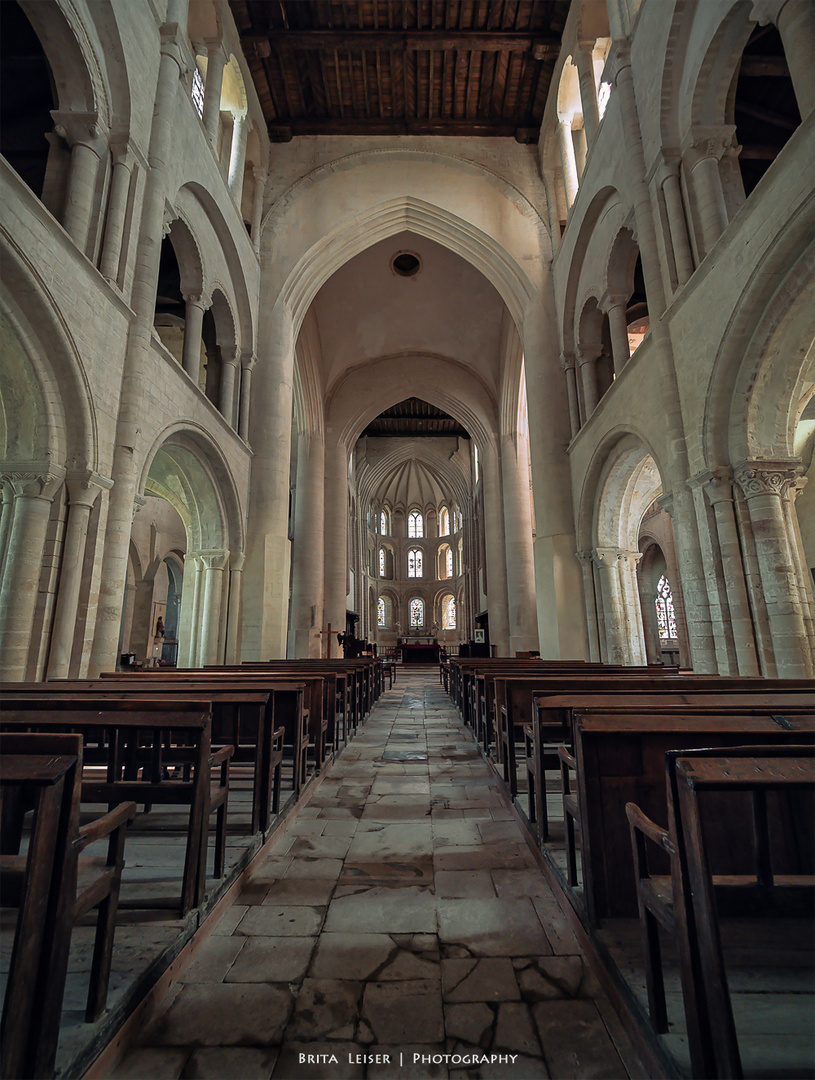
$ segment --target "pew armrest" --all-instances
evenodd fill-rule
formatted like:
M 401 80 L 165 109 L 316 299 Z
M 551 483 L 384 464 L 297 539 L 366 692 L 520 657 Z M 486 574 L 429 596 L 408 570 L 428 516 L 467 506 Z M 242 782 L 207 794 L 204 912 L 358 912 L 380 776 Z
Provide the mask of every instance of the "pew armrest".
M 82 851 L 91 844 L 107 836 L 128 823 L 136 816 L 137 807 L 135 802 L 128 801 L 120 804 L 113 810 L 81 827 L 73 843 L 74 850 L 78 853 Z
M 671 835 L 646 816 L 636 804 L 629 802 L 625 808 L 627 817 L 632 830 L 637 830 L 673 857 L 676 853 L 676 847 Z

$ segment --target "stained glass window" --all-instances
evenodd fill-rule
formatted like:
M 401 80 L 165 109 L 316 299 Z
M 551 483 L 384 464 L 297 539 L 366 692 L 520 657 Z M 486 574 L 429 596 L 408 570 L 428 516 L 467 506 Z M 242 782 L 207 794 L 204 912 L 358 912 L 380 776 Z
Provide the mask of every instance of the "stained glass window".
M 204 82 L 199 69 L 195 65 L 193 72 L 191 95 L 193 103 L 198 113 L 199 117 L 203 117 L 203 112 L 205 88 Z
M 442 628 L 445 630 L 456 629 L 456 602 L 454 596 L 449 596 L 443 601 L 442 620 Z
M 450 527 L 450 518 L 449 513 L 446 507 L 442 507 L 439 517 L 439 536 L 445 536 L 449 535 Z
M 673 640 L 677 639 L 676 619 L 671 587 L 667 577 L 663 575 L 658 582 L 655 604 L 657 621 L 660 640 Z
M 420 628 L 424 626 L 424 602 L 419 598 L 415 598 L 410 601 L 409 609 L 410 615 L 410 624 L 411 628 Z
M 386 569 L 385 552 L 384 548 L 380 548 L 379 553 L 379 572 L 381 577 L 385 577 Z
M 447 548 L 445 558 L 446 577 L 449 578 L 453 576 L 453 554 L 451 548 Z
M 380 515 L 380 526 L 379 530 L 381 535 L 388 535 L 387 520 L 387 516 L 384 510 Z
M 385 601 L 383 597 L 379 597 L 377 604 L 377 627 L 386 627 L 386 614 Z
M 408 577 L 422 577 L 422 551 L 419 549 L 411 549 L 408 553 L 407 571 Z
M 423 516 L 417 511 L 412 511 L 408 518 L 408 538 L 422 538 L 424 535 Z

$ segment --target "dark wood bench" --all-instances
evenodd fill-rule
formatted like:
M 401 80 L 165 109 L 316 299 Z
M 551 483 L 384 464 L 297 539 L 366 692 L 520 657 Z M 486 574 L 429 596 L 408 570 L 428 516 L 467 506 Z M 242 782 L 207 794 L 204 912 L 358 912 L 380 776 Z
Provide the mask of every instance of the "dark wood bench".
M 671 751 L 666 756 L 666 787 L 669 828 L 661 829 L 632 802 L 626 806 L 631 835 L 646 966 L 646 980 L 652 1024 L 659 1033 L 667 1030 L 668 1022 L 661 962 L 658 923 L 668 929 L 679 945 L 683 996 L 692 1065 L 694 1076 L 735 1077 L 743 1076 L 736 1029 L 728 988 L 719 925 L 720 915 L 790 914 L 811 919 L 815 897 L 811 843 L 801 850 L 802 862 L 796 874 L 777 874 L 777 844 L 772 834 L 773 814 L 786 799 L 804 796 L 803 805 L 795 807 L 795 813 L 811 826 L 815 813 L 815 753 L 812 746 L 757 746 Z M 743 865 L 726 867 L 731 873 L 718 874 L 715 833 L 711 846 L 710 810 L 729 823 L 729 847 L 736 850 Z M 661 876 L 651 874 L 648 853 L 650 845 L 670 856 L 670 874 Z M 749 797 L 751 836 L 738 829 L 739 818 L 744 820 L 744 797 Z M 702 807 L 703 802 L 715 799 L 713 807 Z
M 213 753 L 211 746 L 211 703 L 206 700 L 175 700 L 169 709 L 167 701 L 125 697 L 103 700 L 91 695 L 70 699 L 53 695 L 11 697 L 4 693 L 2 721 L 3 730 L 35 729 L 41 732 L 64 732 L 67 727 L 81 730 L 104 756 L 105 779 L 82 780 L 82 803 L 111 805 L 126 799 L 143 805 L 177 805 L 190 807 L 179 910 L 182 917 L 202 902 L 205 890 L 207 843 L 210 811 L 225 806 L 226 791 L 211 793 L 212 769 L 217 769 L 219 788 L 222 775 L 221 765 L 231 757 L 233 748 L 228 745 Z M 150 764 L 145 778 L 139 779 L 132 775 L 133 752 L 142 750 L 145 737 Z M 162 767 L 169 753 L 173 761 L 187 766 L 190 779 L 165 778 Z M 152 907 L 157 903 L 148 899 L 128 906 Z M 166 734 L 171 737 L 172 753 L 166 748 Z M 218 821 L 225 831 L 225 813 Z
M 0 1074 L 4 1079 L 53 1076 L 72 928 L 77 920 L 95 907 L 98 911 L 85 1019 L 94 1022 L 104 1011 L 107 997 L 127 825 L 136 814 L 136 803 L 126 802 L 80 828 L 80 809 L 83 763 L 82 737 L 77 734 L 8 734 L 3 737 L 0 776 L 3 797 L 0 836 L 0 884 L 3 906 L 19 908 L 0 1026 Z M 34 812 L 27 854 L 20 855 L 25 810 Z M 106 856 L 82 854 L 90 845 L 108 839 Z

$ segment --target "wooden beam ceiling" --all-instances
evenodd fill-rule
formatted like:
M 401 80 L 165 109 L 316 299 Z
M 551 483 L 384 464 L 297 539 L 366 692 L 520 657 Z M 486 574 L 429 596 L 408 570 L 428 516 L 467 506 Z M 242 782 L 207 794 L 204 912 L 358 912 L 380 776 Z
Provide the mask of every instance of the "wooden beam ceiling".
M 299 135 L 415 135 L 513 137 L 523 142 L 536 142 L 568 8 L 568 0 L 276 0 L 229 0 L 272 139 L 283 141 Z

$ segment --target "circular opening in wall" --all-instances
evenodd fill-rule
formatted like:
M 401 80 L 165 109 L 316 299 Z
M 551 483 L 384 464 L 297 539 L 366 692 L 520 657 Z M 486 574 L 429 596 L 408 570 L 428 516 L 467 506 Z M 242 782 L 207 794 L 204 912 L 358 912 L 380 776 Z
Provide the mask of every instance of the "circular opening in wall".
M 397 275 L 405 277 L 411 277 L 416 275 L 421 268 L 421 262 L 419 258 L 415 253 L 407 251 L 397 252 L 391 260 L 391 268 Z

